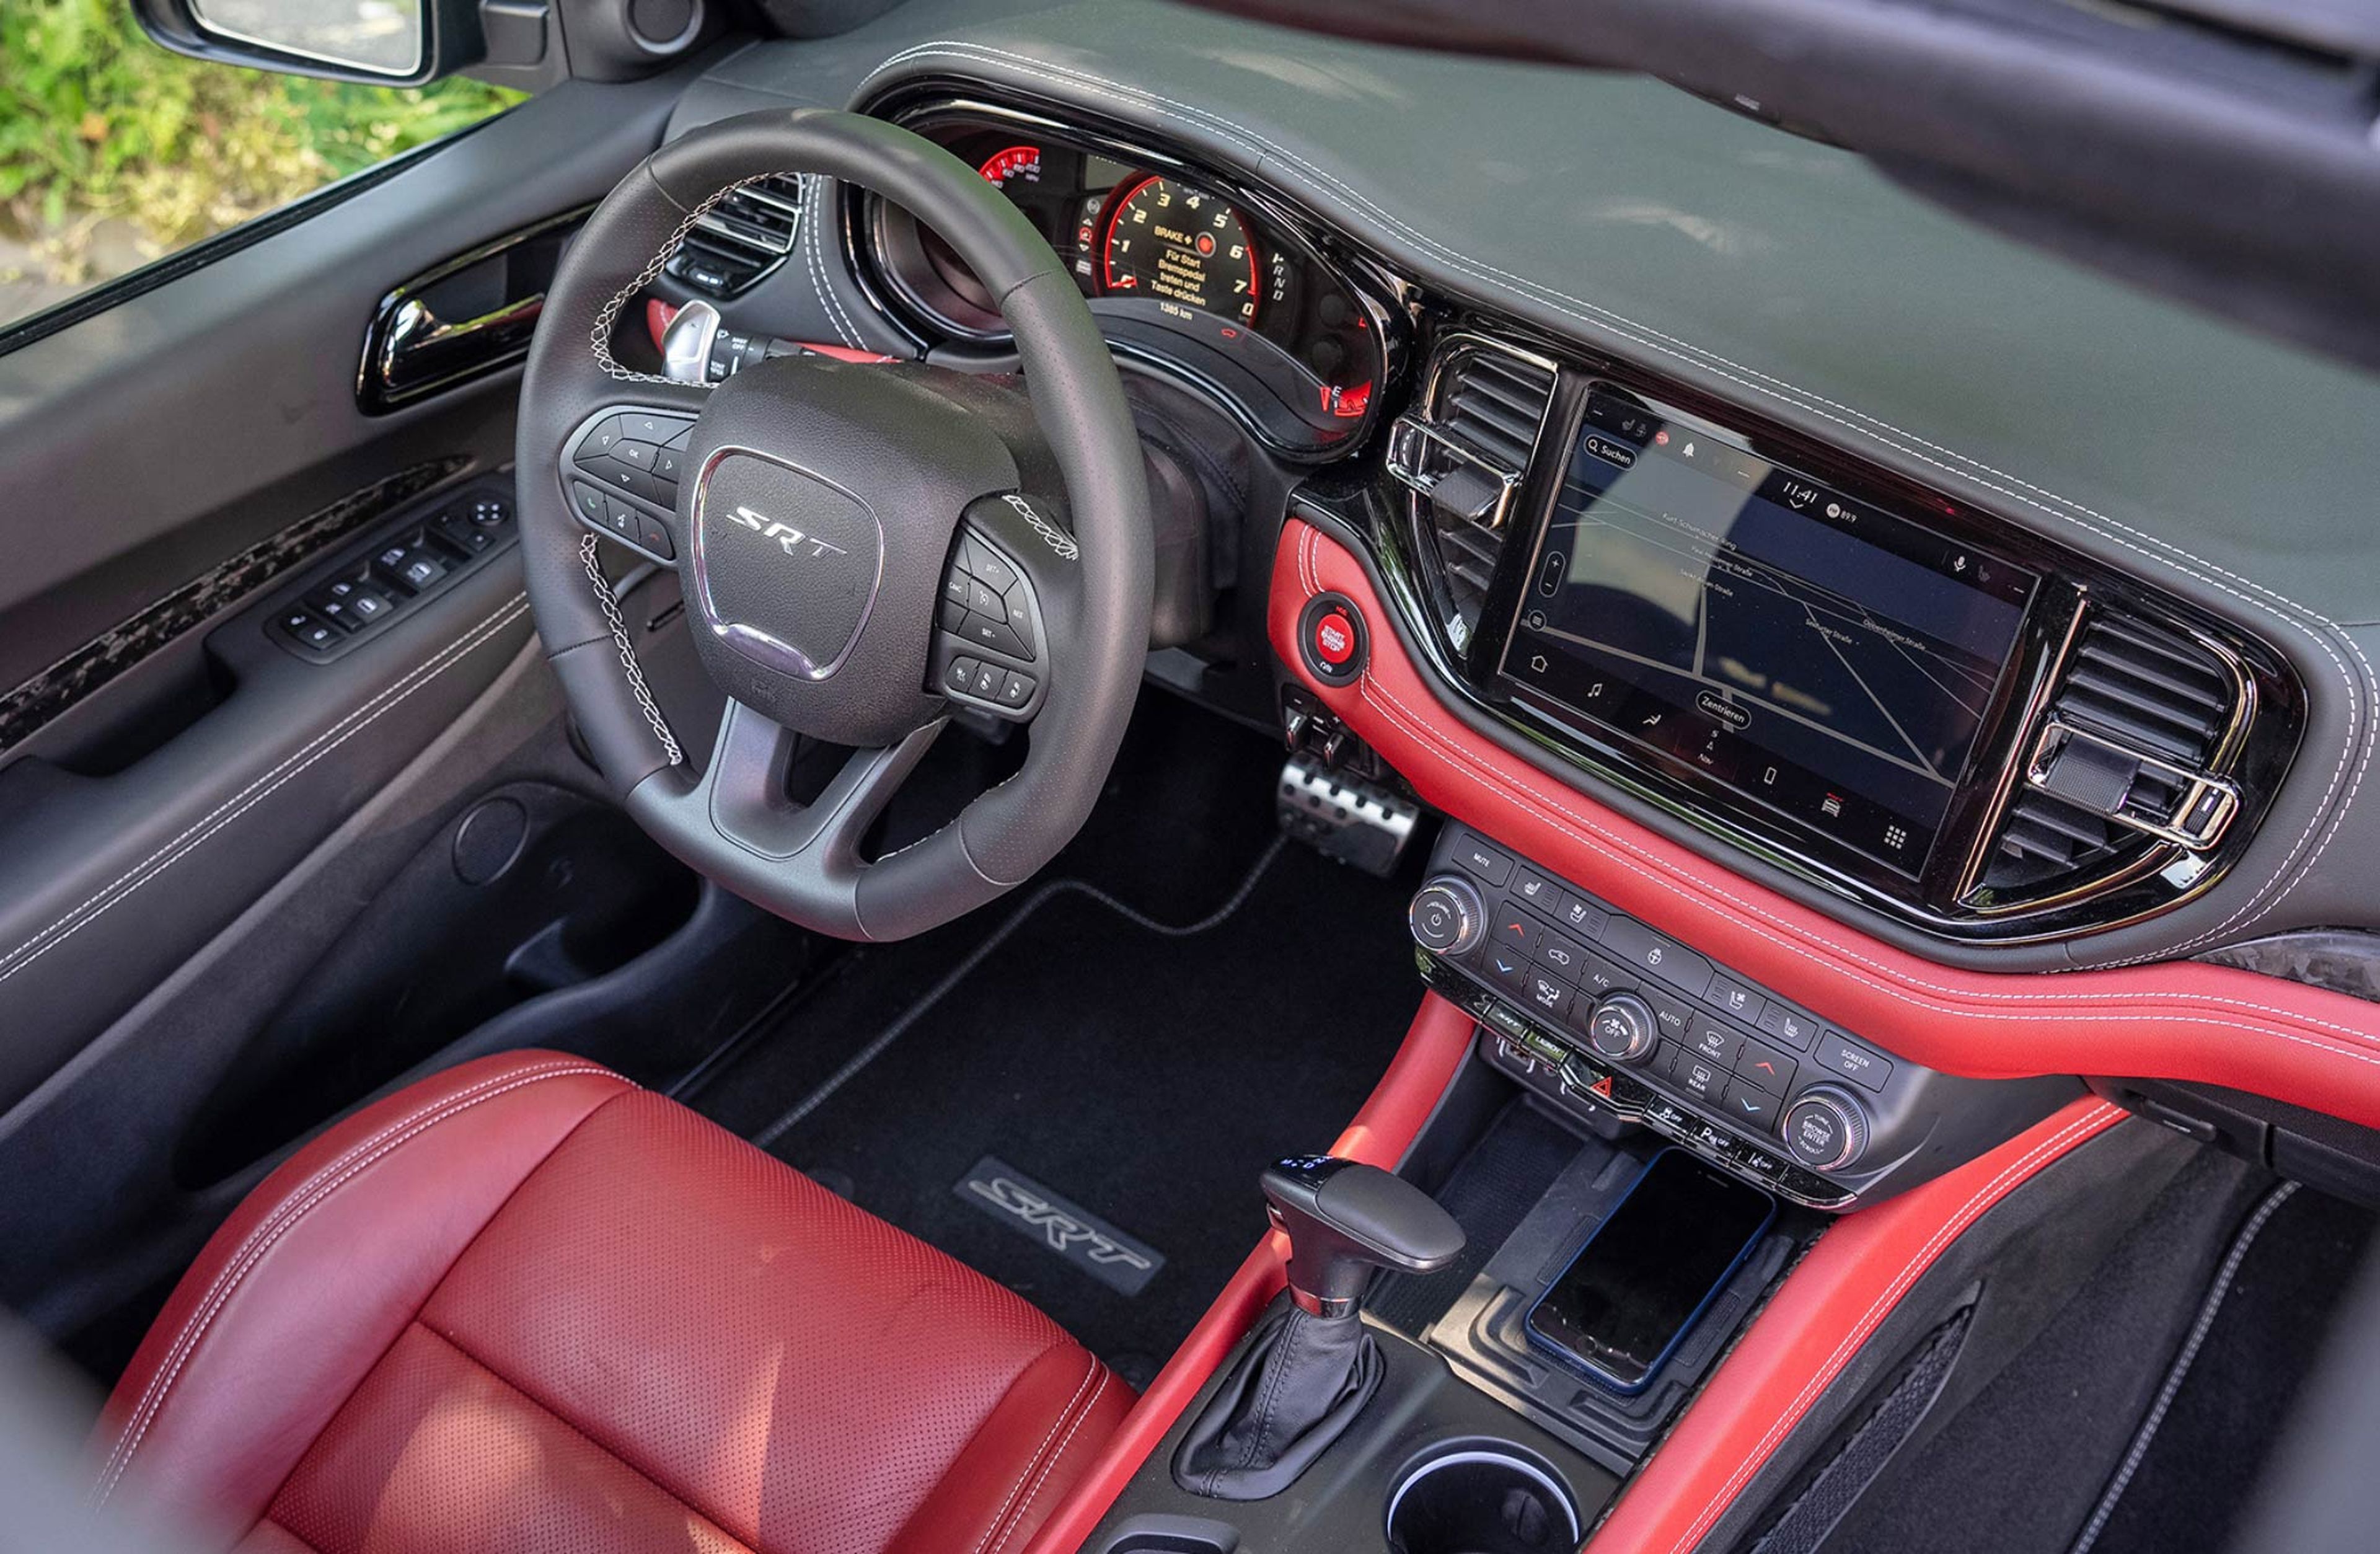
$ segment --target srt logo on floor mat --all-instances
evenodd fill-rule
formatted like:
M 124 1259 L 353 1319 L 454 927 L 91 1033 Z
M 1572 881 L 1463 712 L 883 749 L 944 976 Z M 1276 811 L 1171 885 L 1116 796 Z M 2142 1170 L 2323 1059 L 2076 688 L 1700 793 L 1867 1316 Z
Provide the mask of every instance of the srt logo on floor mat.
M 1164 1264 L 1161 1255 L 993 1157 L 984 1157 L 955 1187 L 959 1196 L 994 1219 L 1033 1238 L 1090 1275 L 1127 1294 L 1137 1293 Z
M 734 508 L 731 516 L 739 524 L 759 534 L 763 539 L 776 540 L 786 554 L 798 557 L 802 552 L 797 547 L 808 546 L 809 556 L 822 557 L 828 554 L 849 554 L 846 550 L 795 528 L 770 518 L 747 506 L 739 504 Z

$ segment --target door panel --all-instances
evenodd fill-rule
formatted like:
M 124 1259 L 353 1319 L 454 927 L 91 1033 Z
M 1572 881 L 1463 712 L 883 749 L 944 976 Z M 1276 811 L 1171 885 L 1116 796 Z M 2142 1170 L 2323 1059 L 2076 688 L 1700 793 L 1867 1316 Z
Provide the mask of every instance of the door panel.
M 274 603 L 382 534 L 504 488 L 519 370 L 509 367 L 376 415 L 358 406 L 357 375 L 367 326 L 390 292 L 493 241 L 590 204 L 657 143 L 685 73 L 634 83 L 561 86 L 264 237 L 0 358 L 0 540 L 12 563 L 0 572 L 0 1115 L 20 1102 L 268 891 L 454 722 L 528 643 L 531 631 L 510 541 L 323 663 L 267 633 Z

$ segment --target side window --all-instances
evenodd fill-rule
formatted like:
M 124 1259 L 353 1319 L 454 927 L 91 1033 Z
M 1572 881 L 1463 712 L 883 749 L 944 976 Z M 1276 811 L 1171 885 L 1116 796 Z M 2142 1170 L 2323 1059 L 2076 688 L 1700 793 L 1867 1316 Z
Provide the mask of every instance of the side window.
M 140 32 L 126 0 L 0 0 L 0 329 L 356 172 L 502 111 L 522 95 L 457 77 L 416 91 L 358 85 L 269 73 L 168 54 Z M 327 8 L 367 15 L 387 0 L 322 0 Z

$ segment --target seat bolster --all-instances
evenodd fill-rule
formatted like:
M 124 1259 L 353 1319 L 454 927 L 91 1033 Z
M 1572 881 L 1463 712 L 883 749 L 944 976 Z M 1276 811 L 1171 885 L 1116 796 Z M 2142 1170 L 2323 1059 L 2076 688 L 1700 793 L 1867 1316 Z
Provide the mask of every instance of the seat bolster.
M 1042 1521 L 1081 1477 L 1136 1401 L 1132 1389 L 1071 1340 L 1054 1346 L 1024 1369 L 887 1549 L 885 1554 L 1015 1554 L 1026 1548 Z
M 577 1058 L 532 1050 L 478 1060 L 398 1092 L 330 1128 L 265 1179 L 213 1236 L 179 1283 L 108 1402 L 95 1442 L 102 1500 L 130 1478 L 164 1514 L 211 1523 L 236 1536 L 255 1524 L 291 1469 L 507 1198 L 588 1116 L 633 1086 L 610 1071 Z

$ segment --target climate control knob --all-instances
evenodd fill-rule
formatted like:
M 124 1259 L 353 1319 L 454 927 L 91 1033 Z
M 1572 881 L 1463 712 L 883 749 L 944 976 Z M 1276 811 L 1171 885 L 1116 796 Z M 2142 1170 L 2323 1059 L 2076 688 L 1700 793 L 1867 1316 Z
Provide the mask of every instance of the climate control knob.
M 1460 956 L 1476 947 L 1485 935 L 1485 910 L 1478 892 L 1469 880 L 1455 875 L 1440 875 L 1426 882 L 1409 904 L 1408 917 L 1412 936 L 1424 948 L 1440 955 Z
M 1653 1009 L 1638 995 L 1625 991 L 1611 993 L 1597 1003 L 1589 1018 L 1588 1036 L 1590 1044 L 1599 1055 L 1616 1062 L 1633 1062 L 1640 1061 L 1651 1053 L 1658 1038 L 1658 1020 Z
M 1804 1092 L 1784 1110 L 1781 1123 L 1782 1141 L 1796 1160 L 1819 1172 L 1840 1172 L 1857 1164 L 1870 1139 L 1870 1123 L 1864 1107 L 1853 1095 L 1833 1087 L 1816 1087 Z

